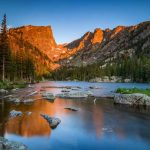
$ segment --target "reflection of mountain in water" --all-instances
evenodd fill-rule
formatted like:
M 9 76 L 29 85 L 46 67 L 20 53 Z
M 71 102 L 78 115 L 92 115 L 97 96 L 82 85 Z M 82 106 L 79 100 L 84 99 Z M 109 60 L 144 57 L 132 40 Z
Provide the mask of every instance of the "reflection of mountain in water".
M 108 149 L 112 147 L 112 149 L 119 149 L 120 147 L 113 147 L 119 144 L 120 142 L 120 146 L 125 147 L 125 149 L 131 149 L 129 141 L 132 143 L 138 143 L 140 149 L 144 149 L 145 145 L 148 150 L 150 135 L 149 129 L 150 123 L 150 116 L 149 110 L 142 110 L 134 109 L 130 107 L 122 105 L 114 105 L 112 99 L 97 98 L 96 102 L 92 101 L 96 98 L 92 98 L 87 100 L 76 100 L 61 99 L 57 98 L 52 104 L 46 100 L 38 100 L 31 104 L 25 105 L 23 104 L 17 105 L 10 103 L 5 103 L 5 107 L 2 112 L 0 108 L 0 124 L 3 124 L 0 127 L 0 132 L 1 136 L 4 136 L 10 140 L 19 141 L 30 147 L 36 150 L 39 148 L 48 149 L 68 149 L 101 149 L 104 143 L 106 147 L 102 149 Z M 48 123 L 41 116 L 40 118 L 40 113 L 43 113 L 60 118 L 61 122 L 59 126 L 52 132 Z M 13 109 L 22 111 L 24 114 L 22 117 L 17 117 L 13 119 L 8 119 L 9 113 Z M 40 86 L 51 85 L 49 81 L 49 83 L 35 84 L 36 87 L 32 89 L 29 89 L 30 93 L 32 91 L 40 90 Z M 118 83 L 112 84 L 103 84 L 98 85 L 103 86 L 108 88 L 109 90 L 118 86 Z M 79 111 L 74 112 L 63 108 L 68 106 L 73 106 L 79 108 Z M 52 92 L 55 94 L 60 92 L 62 90 L 59 88 L 47 88 L 45 89 Z M 55 86 L 63 86 L 70 85 L 65 83 L 60 82 L 56 82 Z M 25 112 L 29 111 L 33 112 L 30 116 L 26 115 Z M 71 85 L 78 85 L 82 86 L 80 82 L 77 82 Z M 35 98 L 39 98 L 39 94 L 33 97 Z M 83 85 L 83 86 L 87 87 L 87 83 Z M 126 87 L 127 87 L 127 84 L 122 84 Z M 86 144 L 87 148 L 83 148 Z M 129 84 L 131 88 L 132 84 Z
M 23 105 L 23 104 L 16 106 L 11 106 L 10 110 L 14 109 L 16 110 L 20 110 L 25 113 L 24 114 L 23 116 L 14 118 L 13 119 L 9 119 L 6 125 L 5 126 L 5 133 L 17 134 L 23 136 L 27 137 L 36 136 L 50 136 L 51 132 L 51 130 L 48 123 L 40 116 L 40 113 L 44 113 L 49 115 L 51 116 L 55 116 L 60 117 L 61 120 L 65 119 L 66 124 L 70 120 L 73 127 L 74 125 L 74 118 L 78 117 L 80 123 L 80 120 L 84 125 L 84 130 L 88 130 L 88 132 L 92 132 L 94 128 L 97 135 L 100 134 L 101 129 L 103 125 L 103 114 L 102 112 L 98 110 L 94 110 L 92 114 L 88 112 L 86 114 L 85 112 L 81 101 L 76 101 L 77 107 L 81 108 L 81 111 L 77 112 L 72 112 L 65 109 L 63 108 L 66 106 L 70 106 L 75 104 L 74 101 L 70 100 L 56 99 L 54 103 L 51 103 L 45 100 L 39 100 L 35 102 L 31 105 Z M 30 111 L 33 113 L 32 114 L 28 116 L 25 112 Z M 86 108 L 90 104 L 85 104 Z M 91 122 L 92 122 L 93 126 L 91 129 Z M 64 117 L 68 114 L 68 118 Z M 63 120 L 61 124 L 63 127 Z
M 55 103 L 51 103 L 45 100 L 38 100 L 32 104 L 30 105 L 26 105 L 22 104 L 17 106 L 18 105 L 14 105 L 9 108 L 10 111 L 14 109 L 16 110 L 20 110 L 24 113 L 23 116 L 14 118 L 8 120 L 6 125 L 5 126 L 5 134 L 6 132 L 9 133 L 17 134 L 19 135 L 28 137 L 33 136 L 38 136 L 36 135 L 43 136 L 48 136 L 51 134 L 51 130 L 48 123 L 47 123 L 45 119 L 43 119 L 40 115 L 40 113 L 44 113 L 49 115 L 51 116 L 55 116 L 57 111 L 57 114 L 61 114 L 58 116 L 64 115 L 62 114 L 70 112 L 66 110 L 63 108 L 67 105 L 72 105 L 72 101 L 66 101 L 57 99 L 56 98 Z M 32 113 L 32 114 L 28 116 L 26 113 L 26 112 L 31 111 Z
M 49 105 L 52 105 L 46 101 L 38 101 L 32 105 L 23 105 L 17 110 L 21 110 L 23 112 L 31 111 L 32 113 L 32 114 L 28 116 L 29 115 L 25 114 L 21 117 L 17 117 L 9 120 L 6 126 L 5 132 L 16 134 L 23 136 L 27 136 L 27 137 L 39 135 L 49 136 L 51 134 L 51 130 L 47 122 L 40 116 L 40 112 L 44 112 L 45 113 L 53 116 L 55 112 L 55 109 L 50 109 Z M 17 109 L 17 108 L 18 107 L 14 108 Z

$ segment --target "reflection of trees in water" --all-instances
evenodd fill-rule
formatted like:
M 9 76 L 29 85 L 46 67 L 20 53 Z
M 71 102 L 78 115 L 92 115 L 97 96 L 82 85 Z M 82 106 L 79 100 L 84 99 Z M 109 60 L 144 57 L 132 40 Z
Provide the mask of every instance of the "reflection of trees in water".
M 9 108 L 7 107 L 9 107 L 8 103 L 4 102 L 6 101 L 0 100 L 0 136 L 4 136 L 5 132 L 5 125 L 8 119 L 9 115 Z

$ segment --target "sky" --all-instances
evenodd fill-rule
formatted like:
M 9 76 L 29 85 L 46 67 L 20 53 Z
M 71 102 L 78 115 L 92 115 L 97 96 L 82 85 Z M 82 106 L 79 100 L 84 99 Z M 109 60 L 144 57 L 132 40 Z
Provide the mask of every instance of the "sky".
M 94 31 L 95 28 L 103 28 L 101 29 L 111 28 L 111 29 L 119 25 L 126 25 L 124 26 L 134 25 L 144 21 L 150 21 L 150 0 L 0 0 L 0 19 L 2 19 L 3 14 L 6 13 L 7 15 L 8 25 L 12 27 L 17 27 L 25 25 L 40 25 L 44 26 L 51 25 L 54 35 L 55 39 L 57 43 L 67 43 L 79 38 L 88 31 Z

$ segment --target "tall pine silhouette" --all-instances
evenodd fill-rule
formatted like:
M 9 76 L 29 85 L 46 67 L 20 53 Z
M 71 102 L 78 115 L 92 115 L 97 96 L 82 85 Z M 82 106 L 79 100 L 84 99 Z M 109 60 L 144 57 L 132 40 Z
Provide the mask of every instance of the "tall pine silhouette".
M 7 34 L 7 23 L 6 14 L 4 14 L 4 15 L 1 26 L 0 41 L 0 76 L 1 80 L 10 79 L 11 65 L 11 53 L 9 45 L 9 42 Z

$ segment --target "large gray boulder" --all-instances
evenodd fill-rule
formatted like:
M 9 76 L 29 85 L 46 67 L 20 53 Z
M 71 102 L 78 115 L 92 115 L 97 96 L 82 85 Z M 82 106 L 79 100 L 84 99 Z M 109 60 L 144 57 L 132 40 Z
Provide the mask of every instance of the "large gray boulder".
M 134 94 L 116 94 L 114 97 L 114 103 L 124 104 L 135 105 L 143 105 L 150 106 L 150 97 L 144 94 L 136 93 L 132 93 Z
M 9 141 L 6 139 L 2 137 L 0 137 L 0 150 L 29 150 L 26 146 L 21 143 L 17 142 Z

